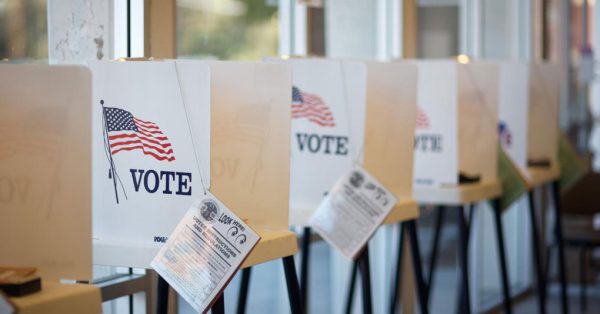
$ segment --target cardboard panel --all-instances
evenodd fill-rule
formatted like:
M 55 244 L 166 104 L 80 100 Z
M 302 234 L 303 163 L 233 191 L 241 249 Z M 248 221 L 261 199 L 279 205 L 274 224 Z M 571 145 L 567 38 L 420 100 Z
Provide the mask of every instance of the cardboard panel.
M 92 197 L 91 164 L 91 76 L 87 68 L 74 66 L 0 65 L 0 239 L 0 265 L 6 265 L 38 267 L 43 278 L 53 280 L 61 278 L 76 279 L 89 279 L 91 275 L 91 215 Z
M 368 79 L 364 163 L 364 167 L 388 189 L 400 199 L 407 198 L 412 198 L 412 182 L 414 135 L 417 94 L 417 66 L 407 64 L 367 62 Z
M 530 71 L 529 89 L 528 140 L 528 151 L 527 158 L 535 160 L 549 160 L 551 165 L 552 169 L 558 169 L 558 160 L 557 156 L 558 148 L 558 116 L 560 96 L 560 83 L 559 70 L 556 65 L 546 64 L 530 64 Z
M 418 81 L 417 108 L 417 121 L 415 129 L 414 172 L 414 184 L 425 186 L 438 186 L 442 184 L 457 184 L 458 168 L 458 71 L 455 61 L 422 61 L 416 62 L 419 70 Z
M 290 132 L 291 70 L 289 66 L 278 64 L 231 62 L 210 62 L 212 99 L 211 164 L 211 192 L 245 221 L 254 226 L 275 229 L 288 229 L 290 154 Z
M 366 102 L 366 66 L 358 62 L 318 59 L 293 59 L 284 62 L 291 65 L 293 70 L 291 142 L 290 225 L 305 225 L 328 191 L 343 174 L 351 169 L 353 162 L 360 161 L 364 138 L 364 122 Z M 283 62 L 281 59 L 272 61 Z
M 459 171 L 468 176 L 480 176 L 482 182 L 496 180 L 498 137 L 497 133 L 499 72 L 497 66 L 491 63 L 471 63 L 458 66 L 459 126 Z
M 210 171 L 209 164 L 210 132 L 210 69 L 205 62 L 185 62 L 184 66 L 172 61 L 150 62 L 150 61 L 134 62 L 91 62 L 90 66 L 94 76 L 93 119 L 94 241 L 94 263 L 99 264 L 148 268 L 151 260 L 196 198 L 203 193 L 203 187 L 209 188 Z
M 522 171 L 526 170 L 527 160 L 527 148 L 528 104 L 529 90 L 528 86 L 529 76 L 529 64 L 522 62 L 498 62 L 500 74 L 499 91 L 499 124 L 498 126 L 499 138 L 502 147 L 518 168 Z

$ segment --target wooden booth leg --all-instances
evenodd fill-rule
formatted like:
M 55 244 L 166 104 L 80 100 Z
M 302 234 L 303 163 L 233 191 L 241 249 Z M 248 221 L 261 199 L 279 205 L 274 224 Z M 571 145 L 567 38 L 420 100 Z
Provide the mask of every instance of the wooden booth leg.
M 242 275 L 239 294 L 238 299 L 237 309 L 236 313 L 240 314 L 244 314 L 246 311 L 247 299 L 249 291 L 249 287 L 252 267 L 249 267 L 242 269 Z
M 470 314 L 470 295 L 469 291 L 468 266 L 468 230 L 464 215 L 462 206 L 457 206 L 456 211 L 457 225 L 459 234 L 458 249 L 458 256 L 459 264 L 461 275 L 461 284 L 462 290 L 459 296 L 462 296 L 459 304 L 463 304 L 463 310 L 460 312 L 463 313 Z
M 543 274 L 542 262 L 540 254 L 540 242 L 538 229 L 536 216 L 534 196 L 534 191 L 533 189 L 528 193 L 529 203 L 530 220 L 531 222 L 532 238 L 534 261 L 534 266 L 536 273 L 538 300 L 539 314 L 546 314 L 545 299 L 545 280 Z
M 353 261 L 352 266 L 349 283 L 348 284 L 348 291 L 346 301 L 346 305 L 344 313 L 346 314 L 350 314 L 352 310 L 356 281 L 356 278 L 358 270 L 358 261 Z
M 396 307 L 400 300 L 399 301 L 400 284 L 401 280 L 402 264 L 404 245 L 404 228 L 401 222 L 398 226 L 399 233 L 398 240 L 397 257 L 394 271 L 393 272 L 393 276 L 391 292 L 389 314 L 396 314 Z
M 309 277 L 309 265 L 310 251 L 311 227 L 304 227 L 303 232 L 301 246 L 301 254 L 300 277 L 300 296 L 301 296 L 304 313 L 308 313 L 308 301 L 309 297 L 308 293 Z
M 169 284 L 159 275 L 158 274 L 157 296 L 157 304 L 156 308 L 157 314 L 167 314 L 168 308 L 168 304 Z
M 554 205 L 555 215 L 555 224 L 554 229 L 558 250 L 558 255 L 559 277 L 560 283 L 561 297 L 562 313 L 565 314 L 569 313 L 567 292 L 566 273 L 566 269 L 564 251 L 564 242 L 562 230 L 562 216 L 560 200 L 560 190 L 559 181 L 557 180 L 552 182 L 552 193 Z
M 406 230 L 408 234 L 411 251 L 413 268 L 414 268 L 414 276 L 417 288 L 417 295 L 419 302 L 421 313 L 425 314 L 429 314 L 428 308 L 428 304 L 427 293 L 423 276 L 422 263 L 421 259 L 415 220 L 411 220 L 403 223 Z
M 300 293 L 300 289 L 296 272 L 295 264 L 294 259 L 293 255 L 282 258 L 283 263 L 286 282 L 291 311 L 292 314 L 302 314 L 303 312 L 302 302 Z
M 500 271 L 500 278 L 502 287 L 504 303 L 504 313 L 508 314 L 512 313 L 511 297 L 510 290 L 506 257 L 503 228 L 502 221 L 502 210 L 499 198 L 492 200 L 492 206 L 494 217 L 496 233 L 497 246 Z
M 224 291 L 218 298 L 211 308 L 211 313 L 214 314 L 225 314 L 224 297 Z

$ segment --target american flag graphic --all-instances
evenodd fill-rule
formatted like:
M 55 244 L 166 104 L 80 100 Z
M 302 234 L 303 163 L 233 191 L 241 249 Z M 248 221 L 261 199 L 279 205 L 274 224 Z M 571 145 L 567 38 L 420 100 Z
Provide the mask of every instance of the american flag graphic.
M 175 160 L 172 146 L 168 139 L 156 123 L 142 120 L 135 117 L 128 111 L 118 108 L 104 107 L 104 113 L 106 120 L 106 128 L 112 156 L 122 151 L 142 150 L 143 154 L 151 156 L 160 161 L 166 160 L 170 162 Z
M 294 86 L 292 89 L 292 119 L 306 118 L 310 121 L 324 127 L 334 127 L 335 125 L 333 114 L 328 106 L 324 102 L 321 97 L 301 91 L 300 89 Z
M 500 121 L 498 125 L 498 129 L 500 141 L 503 147 L 510 147 L 512 142 L 512 135 L 506 123 L 502 121 Z
M 425 129 L 429 128 L 429 120 L 425 112 L 419 107 L 417 107 L 416 120 L 416 129 Z

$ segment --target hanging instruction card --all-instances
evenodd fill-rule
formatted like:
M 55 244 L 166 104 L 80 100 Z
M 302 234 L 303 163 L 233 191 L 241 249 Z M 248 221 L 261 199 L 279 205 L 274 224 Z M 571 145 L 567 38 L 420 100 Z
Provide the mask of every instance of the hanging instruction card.
M 309 224 L 316 232 L 348 258 L 354 259 L 389 213 L 397 202 L 397 198 L 361 167 L 355 166 L 352 170 L 340 179 L 329 192 L 327 196 L 320 204 L 315 213 L 310 217 Z
M 151 263 L 152 268 L 174 288 L 196 311 L 205 313 L 220 294 L 258 242 L 260 237 L 223 204 L 207 191 L 207 196 L 195 203 L 175 229 L 165 244 Z

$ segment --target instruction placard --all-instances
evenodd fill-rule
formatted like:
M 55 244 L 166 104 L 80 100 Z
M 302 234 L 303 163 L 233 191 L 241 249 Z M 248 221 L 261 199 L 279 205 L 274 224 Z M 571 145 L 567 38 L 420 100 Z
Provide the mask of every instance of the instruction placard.
M 309 221 L 309 225 L 328 242 L 341 252 L 345 256 L 351 259 L 355 258 L 397 202 L 397 198 L 361 167 L 356 166 L 336 183 L 327 196 L 321 203 Z
M 152 262 L 151 265 L 196 311 L 204 313 L 208 310 L 258 242 L 260 237 L 224 205 L 208 192 L 206 196 L 194 204 L 186 214 Z

